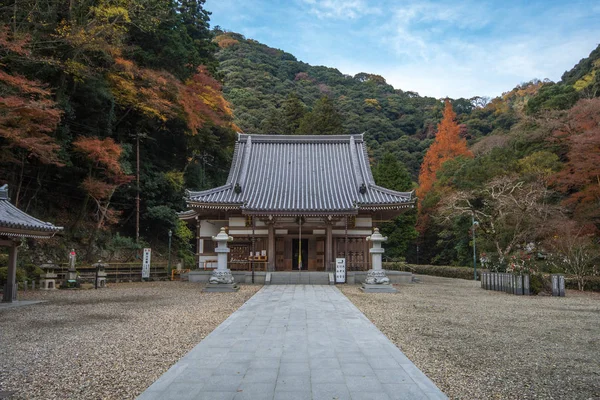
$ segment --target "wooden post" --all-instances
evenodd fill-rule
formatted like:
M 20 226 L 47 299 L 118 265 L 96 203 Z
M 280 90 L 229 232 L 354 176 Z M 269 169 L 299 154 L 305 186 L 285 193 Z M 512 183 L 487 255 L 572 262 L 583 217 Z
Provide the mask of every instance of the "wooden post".
M 196 264 L 195 268 L 198 269 L 200 268 L 200 256 L 201 252 L 200 251 L 201 247 L 200 244 L 201 224 L 200 220 L 198 216 L 195 217 L 196 223 Z
M 274 223 L 270 222 L 268 225 L 268 271 L 275 271 L 275 232 Z
M 13 242 L 9 249 L 8 269 L 7 274 L 7 281 L 5 289 L 3 295 L 3 302 L 12 303 L 16 293 L 14 292 L 15 288 L 16 278 L 17 254 L 18 253 L 17 248 L 18 244 L 17 242 Z
M 329 268 L 331 268 L 333 252 L 332 239 L 332 224 L 330 221 L 326 221 L 326 231 L 325 254 L 325 271 L 329 271 Z

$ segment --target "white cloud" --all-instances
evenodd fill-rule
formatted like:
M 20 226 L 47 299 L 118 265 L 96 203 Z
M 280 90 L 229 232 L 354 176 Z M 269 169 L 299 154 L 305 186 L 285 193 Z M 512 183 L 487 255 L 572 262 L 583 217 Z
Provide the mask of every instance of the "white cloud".
M 362 16 L 372 14 L 377 14 L 381 11 L 378 7 L 370 6 L 365 0 L 303 0 L 310 8 L 311 13 L 322 19 L 328 18 L 335 19 L 356 19 Z
M 240 2 L 245 5 L 242 11 L 223 10 L 223 5 L 216 9 L 231 20 L 232 14 L 253 15 L 256 19 L 253 23 L 236 21 L 244 28 L 243 33 L 268 45 L 281 48 L 309 64 L 330 66 L 350 75 L 362 72 L 382 75 L 394 87 L 436 97 L 471 97 L 477 95 L 495 96 L 533 78 L 558 80 L 564 71 L 569 69 L 598 45 L 600 34 L 600 26 L 594 22 L 600 15 L 600 7 L 593 1 L 580 1 L 577 6 L 560 3 L 531 3 L 526 5 L 518 1 L 495 2 L 474 0 L 404 0 L 400 1 L 350 0 L 295 0 L 291 2 L 272 2 L 268 8 L 266 0 L 254 0 L 254 2 Z M 207 0 L 216 3 L 237 4 L 235 0 Z M 222 26 L 231 30 L 236 27 Z

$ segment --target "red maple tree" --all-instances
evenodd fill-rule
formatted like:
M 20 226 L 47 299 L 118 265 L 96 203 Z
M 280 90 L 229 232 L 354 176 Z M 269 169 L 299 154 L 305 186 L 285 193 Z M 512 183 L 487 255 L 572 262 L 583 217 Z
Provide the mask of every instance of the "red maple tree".
M 600 98 L 582 99 L 568 112 L 566 123 L 554 132 L 553 139 L 566 145 L 568 150 L 566 154 L 567 160 L 563 169 L 553 176 L 551 181 L 557 190 L 568 195 L 563 204 L 573 210 L 576 218 L 583 221 L 600 223 Z
M 422 163 L 419 178 L 419 186 L 415 194 L 422 200 L 432 188 L 436 178 L 436 174 L 443 163 L 459 156 L 472 157 L 474 156 L 467 147 L 466 139 L 460 137 L 461 128 L 456 121 L 456 115 L 453 110 L 451 103 L 446 99 L 443 118 L 438 125 L 437 132 L 434 141 L 429 148 Z

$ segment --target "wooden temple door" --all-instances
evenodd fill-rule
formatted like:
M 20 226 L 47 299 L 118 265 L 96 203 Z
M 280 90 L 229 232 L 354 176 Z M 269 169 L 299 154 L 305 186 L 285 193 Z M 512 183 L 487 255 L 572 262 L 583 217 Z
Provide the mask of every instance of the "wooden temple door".
M 292 270 L 308 270 L 308 265 L 309 261 L 308 256 L 308 247 L 309 243 L 308 239 L 292 239 Z

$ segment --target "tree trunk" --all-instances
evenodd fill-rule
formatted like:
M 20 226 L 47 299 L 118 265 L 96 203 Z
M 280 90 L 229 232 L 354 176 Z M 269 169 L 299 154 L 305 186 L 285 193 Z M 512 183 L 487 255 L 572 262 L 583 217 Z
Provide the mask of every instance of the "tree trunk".
M 21 162 L 21 166 L 19 178 L 15 201 L 15 207 L 17 207 L 18 209 L 20 197 L 20 192 L 22 187 L 24 176 L 25 155 L 24 152 L 22 158 Z
M 98 222 L 91 235 L 86 254 L 87 261 L 92 261 L 91 258 L 94 244 L 96 240 L 98 231 L 100 230 L 104 222 L 110 203 L 112 196 L 116 190 L 116 186 L 112 191 L 108 197 L 104 206 L 102 206 L 101 202 L 97 200 L 98 205 L 100 213 L 100 218 L 99 216 Z

